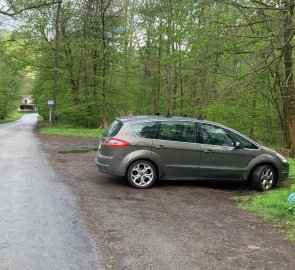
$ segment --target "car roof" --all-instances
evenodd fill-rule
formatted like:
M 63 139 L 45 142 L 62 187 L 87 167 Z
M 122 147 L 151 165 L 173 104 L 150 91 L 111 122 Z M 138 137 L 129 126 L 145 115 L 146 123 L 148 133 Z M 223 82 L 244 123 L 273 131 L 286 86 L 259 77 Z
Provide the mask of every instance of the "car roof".
M 170 116 L 172 117 L 160 116 L 155 115 L 153 116 L 146 116 L 140 115 L 138 116 L 132 116 L 116 118 L 118 120 L 122 122 L 123 123 L 142 122 L 149 121 L 188 121 L 197 121 L 197 119 L 196 118 L 186 117 Z
M 191 117 L 187 117 L 173 116 L 169 117 L 165 116 L 160 116 L 154 115 L 150 116 L 146 115 L 147 116 L 141 115 L 137 115 L 139 116 L 130 116 L 117 118 L 115 119 L 123 123 L 129 123 L 127 124 L 134 123 L 146 122 L 155 121 L 190 121 L 215 125 L 238 133 L 237 131 L 230 128 L 219 123 L 214 122 L 206 120 L 203 120 Z

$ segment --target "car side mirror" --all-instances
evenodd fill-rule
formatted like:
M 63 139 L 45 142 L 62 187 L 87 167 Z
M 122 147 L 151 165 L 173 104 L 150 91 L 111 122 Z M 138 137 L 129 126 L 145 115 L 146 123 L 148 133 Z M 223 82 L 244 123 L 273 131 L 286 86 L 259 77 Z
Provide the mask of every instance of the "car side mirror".
M 234 145 L 235 149 L 243 149 L 243 145 L 238 141 L 235 141 Z

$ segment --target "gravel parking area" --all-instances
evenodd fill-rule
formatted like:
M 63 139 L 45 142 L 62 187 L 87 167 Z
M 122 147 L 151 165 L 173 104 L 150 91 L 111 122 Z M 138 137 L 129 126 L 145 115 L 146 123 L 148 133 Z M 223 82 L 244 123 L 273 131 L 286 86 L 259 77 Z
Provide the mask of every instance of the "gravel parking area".
M 253 192 L 241 185 L 229 183 L 212 183 L 189 181 L 161 181 L 149 190 L 138 190 L 130 187 L 124 179 L 104 175 L 96 171 L 94 160 L 97 140 L 93 139 L 39 135 L 45 149 L 49 154 L 50 162 L 62 181 L 68 185 L 74 194 L 82 216 L 96 242 L 101 248 L 107 261 L 107 267 L 114 269 L 242 269 L 294 269 L 294 262 L 295 246 L 288 241 L 283 240 L 283 236 L 274 232 L 275 226 L 236 208 L 230 197 L 240 194 L 247 194 Z

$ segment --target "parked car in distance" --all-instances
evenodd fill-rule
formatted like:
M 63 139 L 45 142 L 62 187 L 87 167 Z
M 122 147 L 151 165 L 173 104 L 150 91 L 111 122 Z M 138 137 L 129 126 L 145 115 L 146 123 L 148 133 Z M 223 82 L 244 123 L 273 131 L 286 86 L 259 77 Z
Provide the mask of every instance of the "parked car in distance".
M 157 179 L 197 180 L 202 179 L 241 181 L 249 182 L 254 189 L 261 191 L 268 190 L 278 183 L 288 178 L 289 168 L 287 160 L 281 155 L 272 150 L 257 143 L 231 128 L 212 122 L 184 117 L 140 116 L 118 118 L 114 121 L 100 138 L 98 151 L 95 160 L 97 168 L 101 172 L 117 176 L 125 176 L 134 188 L 150 188 Z

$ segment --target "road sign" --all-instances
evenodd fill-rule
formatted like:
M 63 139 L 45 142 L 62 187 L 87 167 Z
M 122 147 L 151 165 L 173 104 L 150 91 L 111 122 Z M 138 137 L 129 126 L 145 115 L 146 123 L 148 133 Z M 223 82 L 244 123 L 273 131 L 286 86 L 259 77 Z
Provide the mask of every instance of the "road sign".
M 52 109 L 55 103 L 54 99 L 53 98 L 49 98 L 48 101 L 48 105 L 50 106 L 49 121 L 52 127 L 53 123 L 53 118 L 52 113 L 53 115 L 53 111 Z
M 49 106 L 53 106 L 55 103 L 54 99 L 53 98 L 49 98 L 51 99 L 48 99 L 48 104 Z

